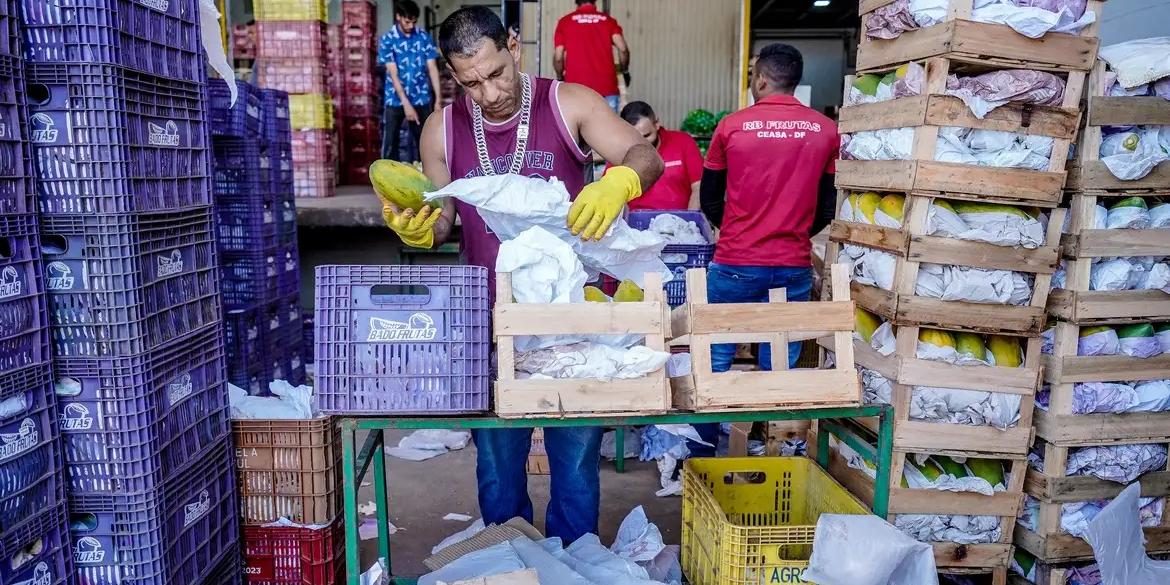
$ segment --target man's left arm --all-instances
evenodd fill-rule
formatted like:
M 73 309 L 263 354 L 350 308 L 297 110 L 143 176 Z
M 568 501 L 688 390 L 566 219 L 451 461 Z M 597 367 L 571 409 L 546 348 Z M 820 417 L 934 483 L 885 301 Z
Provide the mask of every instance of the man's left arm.
M 561 84 L 559 99 L 566 107 L 570 128 L 576 128 L 581 140 L 613 165 L 601 179 L 585 187 L 571 206 L 567 223 L 574 235 L 580 234 L 583 239 L 601 239 L 629 201 L 638 197 L 655 183 L 663 172 L 664 164 L 656 149 L 646 141 L 636 129 L 617 116 L 601 96 L 592 90 L 576 84 Z

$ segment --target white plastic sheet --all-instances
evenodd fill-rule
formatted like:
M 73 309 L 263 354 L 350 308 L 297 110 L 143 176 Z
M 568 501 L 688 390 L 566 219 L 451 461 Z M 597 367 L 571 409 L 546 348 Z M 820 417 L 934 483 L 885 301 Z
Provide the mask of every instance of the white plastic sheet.
M 928 211 L 927 234 L 942 237 L 951 237 L 968 241 L 984 242 L 996 245 L 1035 249 L 1043 245 L 1045 238 L 1045 227 L 1038 219 L 1022 217 L 1016 214 L 1000 212 L 986 212 L 957 214 L 933 203 Z
M 658 235 L 668 244 L 677 244 L 700 245 L 709 243 L 704 237 L 699 226 L 694 222 L 670 213 L 662 213 L 652 217 L 647 230 Z
M 875 516 L 822 514 L 818 519 L 809 566 L 802 577 L 805 581 L 828 585 L 926 585 L 937 584 L 937 575 L 932 546 L 913 540 L 883 520 Z
M 230 103 L 234 105 L 238 95 L 234 70 L 228 62 L 222 40 L 223 31 L 221 27 L 220 14 L 214 0 L 199 0 L 201 43 L 208 59 L 208 63 L 215 72 L 225 81 L 230 93 Z
M 460 450 L 466 447 L 471 441 L 471 435 L 469 431 L 456 431 L 440 429 L 417 430 L 406 436 L 401 438 L 397 447 L 389 447 L 384 450 L 387 455 L 402 459 L 413 461 L 421 461 L 433 458 L 453 450 Z
M 1021 396 L 1015 394 L 923 386 L 915 386 L 911 395 L 910 412 L 910 419 L 974 426 L 991 426 L 1005 430 L 1016 425 L 1020 417 Z
M 1099 51 L 1099 57 L 1108 63 L 1111 70 L 1116 73 L 1118 82 L 1124 87 L 1131 88 L 1153 82 L 1170 75 L 1170 37 L 1156 37 L 1137 40 L 1101 47 Z
M 319 413 L 315 407 L 315 400 L 312 387 L 305 385 L 293 386 L 284 380 L 275 380 L 269 384 L 269 392 L 274 396 L 252 396 L 242 389 L 231 384 L 228 385 L 231 416 L 235 420 L 256 419 L 306 420 L 318 417 Z M 57 381 L 58 393 L 63 384 L 68 384 L 71 379 L 63 378 Z
M 1149 174 L 1154 167 L 1170 158 L 1163 148 L 1160 127 L 1142 127 L 1138 133 L 1140 138 L 1135 148 L 1130 150 L 1116 144 L 1125 140 L 1128 134 L 1118 134 L 1107 136 L 1103 139 L 1100 152 L 1101 160 L 1115 177 L 1124 181 L 1138 180 Z
M 1084 531 L 1084 538 L 1092 547 L 1104 582 L 1128 585 L 1163 585 L 1170 582 L 1170 561 L 1154 561 L 1149 558 L 1144 549 L 1145 538 L 1139 518 L 1140 484 L 1133 484 L 1128 487 L 1093 519 Z
M 516 361 L 517 378 L 556 379 L 570 379 L 585 378 L 603 380 L 639 378 L 663 368 L 671 355 L 666 352 L 654 351 L 642 345 L 621 349 L 605 344 L 589 342 L 582 342 L 565 345 L 558 345 L 518 354 Z

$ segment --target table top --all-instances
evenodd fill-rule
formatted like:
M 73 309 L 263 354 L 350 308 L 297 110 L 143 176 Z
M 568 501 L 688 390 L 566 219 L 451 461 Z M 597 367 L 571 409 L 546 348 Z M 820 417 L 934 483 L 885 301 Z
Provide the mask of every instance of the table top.
M 382 204 L 370 185 L 363 186 L 338 186 L 336 196 L 324 198 L 308 198 L 300 197 L 296 198 L 297 220 L 299 226 L 310 227 L 385 227 L 381 212 Z

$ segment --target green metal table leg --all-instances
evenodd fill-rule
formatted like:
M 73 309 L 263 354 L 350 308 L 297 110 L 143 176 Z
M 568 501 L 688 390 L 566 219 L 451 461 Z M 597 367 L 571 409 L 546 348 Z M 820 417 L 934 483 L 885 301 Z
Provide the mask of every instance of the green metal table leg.
M 877 463 L 878 470 L 875 485 L 873 508 L 874 514 L 884 519 L 888 513 L 892 465 L 893 439 L 894 420 L 888 409 L 879 416 L 879 423 Z
M 392 575 L 391 567 L 389 521 L 389 505 L 385 455 L 384 450 L 384 435 L 382 430 L 372 431 L 377 434 L 376 443 L 372 453 L 373 463 L 375 498 L 377 509 L 378 533 L 378 547 L 380 557 L 385 559 L 387 573 Z
M 359 585 L 361 572 L 360 563 L 360 551 L 359 520 L 357 506 L 357 491 L 359 483 L 357 468 L 355 442 L 356 427 L 354 419 L 342 419 L 337 423 L 341 426 L 342 456 L 344 520 L 347 585 Z
M 624 448 L 626 427 L 617 427 L 615 430 L 615 453 L 616 457 L 615 462 L 616 473 L 624 473 L 625 469 L 624 453 L 626 448 Z

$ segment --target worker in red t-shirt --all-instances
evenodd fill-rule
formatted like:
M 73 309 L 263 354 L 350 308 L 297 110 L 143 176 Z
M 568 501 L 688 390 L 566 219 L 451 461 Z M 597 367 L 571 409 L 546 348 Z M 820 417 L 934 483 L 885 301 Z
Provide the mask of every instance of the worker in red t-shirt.
M 834 176 L 839 147 L 838 129 L 831 119 L 801 104 L 793 94 L 803 75 L 803 59 L 798 49 L 778 42 L 762 49 L 754 65 L 750 87 L 755 104 L 725 117 L 718 125 L 709 147 L 700 189 L 701 208 L 713 226 L 721 229 L 714 258 L 708 269 L 708 301 L 712 303 L 739 303 L 768 302 L 769 289 L 786 288 L 787 301 L 807 301 L 813 282 L 810 239 L 833 220 L 835 203 Z M 712 347 L 712 371 L 729 371 L 735 352 L 734 344 L 717 344 Z M 769 345 L 760 344 L 760 368 L 770 370 L 772 366 Z M 800 343 L 789 345 L 789 368 L 794 367 L 800 351 Z M 709 443 L 716 444 L 717 428 L 707 427 L 699 431 Z M 695 456 L 707 456 L 700 447 L 692 450 Z
M 687 133 L 663 128 L 651 106 L 642 100 L 628 103 L 621 111 L 621 117 L 635 128 L 658 152 L 665 164 L 665 170 L 657 182 L 639 198 L 629 202 L 628 209 L 667 210 L 698 209 L 700 180 L 703 174 L 703 159 L 695 140 Z
M 615 19 L 597 9 L 593 0 L 576 0 L 577 10 L 559 19 L 554 34 L 554 68 L 557 78 L 563 81 L 580 84 L 592 89 L 604 97 L 614 111 L 618 111 L 620 99 L 612 48 L 617 47 L 621 71 L 628 86 L 630 80 L 628 72 L 630 53 L 624 38 L 622 28 Z

